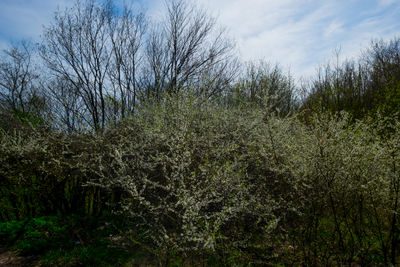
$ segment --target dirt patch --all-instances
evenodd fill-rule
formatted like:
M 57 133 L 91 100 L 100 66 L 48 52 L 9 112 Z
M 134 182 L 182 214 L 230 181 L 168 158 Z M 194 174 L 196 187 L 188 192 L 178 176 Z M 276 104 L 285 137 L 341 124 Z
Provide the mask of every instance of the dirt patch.
M 39 262 L 37 257 L 31 256 L 25 257 L 17 254 L 17 253 L 3 249 L 0 248 L 0 266 L 4 267 L 25 266 L 40 266 Z

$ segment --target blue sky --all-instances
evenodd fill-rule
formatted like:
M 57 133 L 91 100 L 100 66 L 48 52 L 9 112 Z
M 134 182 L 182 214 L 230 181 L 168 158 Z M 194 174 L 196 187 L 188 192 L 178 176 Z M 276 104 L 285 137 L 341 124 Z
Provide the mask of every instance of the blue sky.
M 227 28 L 230 35 L 236 40 L 240 55 L 243 60 L 253 60 L 264 59 L 273 63 L 277 62 L 286 70 L 290 69 L 296 78 L 305 77 L 314 74 L 317 67 L 334 58 L 335 49 L 341 48 L 342 58 L 360 55 L 361 50 L 369 45 L 371 39 L 381 38 L 387 40 L 395 36 L 400 37 L 400 0 L 193 0 L 208 10 L 213 15 L 218 17 L 218 23 Z M 11 42 L 26 38 L 37 41 L 42 31 L 42 26 L 47 25 L 51 20 L 53 13 L 58 7 L 62 9 L 73 4 L 74 0 L 0 0 L 0 48 L 4 48 Z M 146 9 L 149 15 L 158 17 L 162 11 L 164 0 L 140 0 L 139 5 Z M 124 0 L 127 2 L 138 2 L 133 0 Z M 117 0 L 120 4 L 123 0 Z

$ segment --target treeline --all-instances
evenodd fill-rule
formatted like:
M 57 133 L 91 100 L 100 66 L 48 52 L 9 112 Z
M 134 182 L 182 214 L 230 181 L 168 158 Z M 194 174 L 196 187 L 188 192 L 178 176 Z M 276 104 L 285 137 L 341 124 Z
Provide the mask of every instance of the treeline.
M 103 3 L 91 0 L 76 3 L 73 7 L 55 13 L 52 23 L 45 27 L 42 38 L 37 45 L 24 41 L 3 51 L 0 66 L 0 87 L 1 119 L 3 128 L 12 127 L 13 121 L 28 121 L 34 125 L 49 127 L 54 130 L 71 133 L 82 132 L 101 132 L 105 127 L 114 125 L 123 119 L 134 115 L 142 105 L 159 100 L 165 94 L 189 92 L 197 97 L 230 105 L 238 101 L 260 102 L 266 97 L 275 101 L 272 105 L 281 112 L 285 114 L 298 109 L 308 110 L 314 113 L 347 111 L 358 119 L 378 113 L 390 115 L 399 110 L 400 41 L 397 37 L 389 41 L 374 41 L 359 59 L 340 61 L 338 55 L 335 63 L 321 67 L 314 77 L 297 85 L 289 73 L 285 73 L 282 69 L 262 61 L 255 63 L 241 63 L 236 56 L 234 41 L 229 39 L 223 30 L 218 29 L 215 19 L 198 7 L 183 1 L 167 1 L 165 13 L 161 19 L 152 21 L 149 17 L 127 6 L 117 7 L 110 1 Z
M 110 1 L 103 3 L 95 1 L 76 2 L 73 7 L 57 12 L 51 24 L 45 28 L 42 39 L 36 47 L 25 42 L 10 48 L 3 53 L 1 72 L 1 97 L 3 112 L 9 110 L 22 116 L 33 116 L 47 125 L 63 131 L 72 132 L 93 131 L 98 132 L 122 119 L 134 114 L 139 106 L 146 102 L 159 99 L 164 92 L 175 93 L 191 88 L 196 95 L 204 95 L 210 98 L 222 95 L 236 75 L 236 62 L 233 55 L 233 43 L 226 38 L 223 31 L 218 30 L 214 19 L 201 10 L 183 1 L 169 1 L 162 21 L 152 22 L 144 15 L 128 7 L 118 8 Z
M 206 12 L 182 0 L 166 1 L 166 12 L 162 21 L 154 21 L 128 7 L 116 8 L 111 1 L 101 3 L 91 0 L 76 3 L 74 7 L 56 13 L 52 24 L 46 27 L 40 44 L 21 43 L 3 51 L 0 67 L 0 241 L 10 246 L 20 234 L 8 231 L 13 220 L 31 220 L 29 227 L 42 216 L 92 216 L 104 219 L 103 214 L 110 214 L 119 221 L 111 243 L 126 250 L 141 248 L 161 265 L 197 263 L 247 264 L 362 265 L 398 263 L 400 247 L 400 125 L 397 118 L 400 105 L 400 42 L 397 37 L 388 42 L 374 40 L 361 57 L 321 68 L 315 77 L 299 85 L 279 67 L 264 62 L 242 63 L 236 58 L 234 46 Z M 56 236 L 57 241 L 76 238 L 82 246 L 81 237 L 73 231 L 57 228 L 57 233 L 71 232 L 68 238 Z M 53 237 L 48 230 L 41 238 Z M 116 221 L 105 221 L 106 229 Z
M 344 110 L 352 114 L 355 119 L 361 119 L 368 116 L 374 117 L 377 113 L 382 115 L 391 116 L 399 111 L 400 77 L 400 38 L 395 38 L 387 42 L 382 41 L 373 41 L 369 47 L 358 60 L 345 60 L 342 64 L 339 60 L 339 55 L 334 65 L 328 64 L 324 67 L 319 69 L 318 73 L 306 88 L 308 93 L 305 100 L 302 104 L 304 108 L 312 110 L 314 112 L 338 112 Z
M 101 132 L 105 127 L 114 125 L 122 119 L 134 115 L 143 104 L 160 100 L 162 95 L 183 92 L 191 92 L 194 96 L 223 103 L 234 98 L 248 97 L 256 102 L 267 94 L 280 94 L 283 112 L 293 109 L 295 95 L 293 79 L 279 68 L 263 62 L 259 64 L 240 64 L 235 55 L 234 42 L 228 38 L 223 30 L 219 30 L 214 19 L 204 11 L 183 1 L 168 1 L 163 19 L 156 22 L 128 7 L 118 8 L 112 5 L 111 0 L 104 4 L 94 1 L 78 2 L 71 8 L 56 13 L 52 23 L 45 28 L 42 39 L 37 46 L 25 41 L 7 49 L 2 53 L 0 75 L 2 125 L 8 128 L 14 124 L 13 120 L 28 121 L 41 127 L 45 126 L 63 132 Z
M 272 114 L 268 109 L 242 105 L 235 108 L 220 107 L 214 104 L 196 103 L 195 97 L 185 97 L 181 95 L 144 108 L 138 114 L 101 134 L 68 135 L 50 132 L 2 133 L 0 141 L 0 167 L 1 182 L 0 215 L 2 221 L 19 220 L 57 214 L 68 216 L 75 214 L 101 216 L 105 213 L 115 215 L 124 226 L 114 237 L 114 245 L 141 247 L 162 265 L 167 265 L 178 259 L 201 263 L 247 264 L 251 263 L 270 264 L 343 265 L 358 264 L 363 265 L 396 263 L 399 254 L 400 140 L 400 123 L 389 118 L 374 122 L 356 122 L 343 112 L 338 116 L 323 115 L 306 124 L 302 114 L 281 118 Z

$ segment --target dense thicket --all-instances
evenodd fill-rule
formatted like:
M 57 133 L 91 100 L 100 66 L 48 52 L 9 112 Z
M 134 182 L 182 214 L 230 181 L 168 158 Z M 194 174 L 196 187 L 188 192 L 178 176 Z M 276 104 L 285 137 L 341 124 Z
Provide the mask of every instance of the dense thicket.
M 339 60 L 339 54 L 335 65 L 328 64 L 319 70 L 317 77 L 311 81 L 306 99 L 304 103 L 304 107 L 313 111 L 321 112 L 337 112 L 343 110 L 350 112 L 354 118 L 363 118 L 367 116 L 374 116 L 378 113 L 387 116 L 391 116 L 400 110 L 399 100 L 400 84 L 400 38 L 395 38 L 387 42 L 382 41 L 373 41 L 370 46 L 358 60 L 345 60 L 342 64 Z
M 139 246 L 166 266 L 174 258 L 189 259 L 202 263 L 210 259 L 229 264 L 250 264 L 361 265 L 398 263 L 399 250 L 400 144 L 400 125 L 398 121 L 400 80 L 400 41 L 396 38 L 389 42 L 377 41 L 359 59 L 324 67 L 305 87 L 307 93 L 302 98 L 292 77 L 277 67 L 264 62 L 240 64 L 233 56 L 233 45 L 215 26 L 215 20 L 205 12 L 183 1 L 168 1 L 165 19 L 156 23 L 127 7 L 119 10 L 109 2 L 76 2 L 74 8 L 57 12 L 52 24 L 47 27 L 41 44 L 35 47 L 26 42 L 8 49 L 2 55 L 0 66 L 0 217 L 0 242 L 17 238 L 10 225 L 15 219 L 20 233 L 45 218 L 50 218 L 50 229 L 68 235 L 65 229 L 52 225 L 63 225 L 59 217 L 105 218 L 104 213 L 118 219 L 119 226 L 112 243 L 123 248 Z M 56 242 L 69 239 L 56 234 Z M 110 227 L 110 221 L 106 221 L 98 228 Z
M 259 260 L 267 262 L 286 259 L 286 263 L 303 262 L 310 264 L 359 262 L 363 264 L 395 261 L 398 254 L 399 169 L 400 155 L 399 138 L 400 123 L 384 122 L 371 124 L 361 122 L 353 123 L 345 113 L 333 118 L 314 118 L 310 125 L 305 125 L 295 116 L 283 118 L 272 116 L 263 109 L 252 107 L 223 108 L 212 104 L 198 105 L 193 98 L 168 98 L 161 103 L 142 110 L 140 114 L 106 131 L 100 136 L 86 135 L 76 136 L 34 132 L 27 136 L 16 133 L 3 133 L 1 137 L 1 215 L 4 220 L 59 213 L 68 214 L 79 212 L 94 215 L 106 210 L 125 215 L 132 228 L 123 235 L 131 235 L 132 240 L 146 244 L 153 252 L 165 257 L 173 250 L 187 255 L 219 251 L 223 255 L 235 250 L 239 254 L 235 260 Z M 390 136 L 381 135 L 390 130 Z M 282 258 L 274 259 L 273 254 Z

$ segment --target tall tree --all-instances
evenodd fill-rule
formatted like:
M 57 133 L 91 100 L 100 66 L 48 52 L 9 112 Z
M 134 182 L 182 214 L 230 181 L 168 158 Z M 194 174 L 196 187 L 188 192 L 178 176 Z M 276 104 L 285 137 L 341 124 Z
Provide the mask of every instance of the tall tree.
M 119 99 L 119 105 L 114 105 L 114 114 L 123 118 L 129 114 L 133 114 L 138 103 L 138 98 L 140 94 L 139 82 L 141 74 L 141 66 L 143 63 L 143 55 L 141 51 L 143 45 L 143 41 L 147 26 L 147 22 L 143 13 L 135 14 L 128 6 L 124 6 L 120 17 L 109 22 L 112 47 L 112 58 L 111 67 L 108 74 L 113 88 L 113 97 L 114 101 Z
M 286 75 L 278 65 L 273 66 L 269 62 L 261 61 L 257 63 L 250 62 L 244 65 L 241 77 L 234 86 L 231 98 L 233 98 L 239 101 L 243 101 L 263 107 L 267 107 L 271 111 L 277 112 L 282 115 L 285 115 L 294 110 L 296 106 L 295 88 L 293 79 L 289 73 Z
M 26 112 L 30 109 L 27 106 L 28 98 L 32 95 L 33 83 L 37 76 L 32 69 L 34 69 L 32 57 L 33 49 L 29 43 L 24 41 L 19 45 L 14 45 L 3 51 L 3 56 L 0 65 L 0 100 L 4 107 L 15 112 L 16 111 Z
M 28 41 L 21 41 L 21 42 L 11 46 L 3 51 L 0 61 L 0 112 L 2 116 L 2 125 L 10 125 L 14 119 L 20 122 L 27 122 L 39 125 L 47 116 L 48 100 L 41 86 L 36 55 L 35 46 Z
M 95 131 L 101 131 L 107 123 L 117 118 L 126 116 L 128 112 L 132 111 L 136 101 L 137 87 L 137 63 L 139 59 L 138 52 L 143 34 L 144 20 L 142 15 L 135 15 L 127 6 L 123 9 L 122 13 L 115 9 L 111 1 L 100 3 L 93 0 L 88 0 L 83 3 L 78 1 L 73 8 L 67 9 L 63 12 L 57 12 L 51 25 L 45 29 L 44 40 L 40 50 L 43 58 L 57 80 L 63 80 L 75 87 L 76 94 L 82 101 L 90 117 L 87 121 Z
M 317 77 L 311 81 L 309 88 L 309 93 L 304 102 L 302 107 L 319 112 L 337 112 L 343 110 L 350 112 L 356 118 L 361 118 L 367 115 L 373 115 L 379 112 L 385 115 L 391 115 L 395 112 L 400 111 L 400 39 L 395 38 L 387 42 L 381 41 L 373 41 L 370 46 L 358 60 L 346 60 L 340 63 L 337 56 L 336 64 L 333 67 L 329 64 L 319 70 Z
M 221 77 L 228 78 L 229 76 L 220 75 L 225 71 L 230 70 L 228 62 L 232 59 L 233 43 L 225 37 L 224 30 L 218 30 L 216 26 L 216 20 L 204 11 L 193 4 L 183 0 L 171 0 L 166 2 L 167 12 L 165 20 L 160 24 L 154 27 L 149 36 L 146 49 L 148 61 L 148 71 L 150 79 L 147 80 L 147 85 L 152 92 L 149 93 L 157 95 L 164 90 L 170 93 L 176 93 L 186 88 L 189 88 L 191 84 L 199 84 L 199 80 L 211 82 L 215 84 L 222 81 L 217 78 Z M 205 87 L 197 89 L 196 93 L 204 92 Z M 209 90 L 208 93 L 213 92 L 213 90 Z

